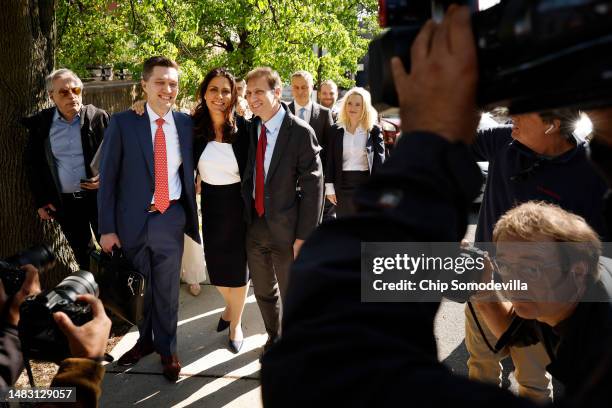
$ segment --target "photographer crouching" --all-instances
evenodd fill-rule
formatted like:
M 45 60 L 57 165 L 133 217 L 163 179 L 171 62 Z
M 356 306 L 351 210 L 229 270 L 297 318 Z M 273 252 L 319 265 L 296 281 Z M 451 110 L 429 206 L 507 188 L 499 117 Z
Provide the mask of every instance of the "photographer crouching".
M 98 400 L 101 393 L 100 385 L 104 374 L 102 364 L 111 327 L 111 321 L 106 315 L 101 301 L 91 294 L 74 295 L 75 303 L 87 308 L 92 318 L 83 324 L 76 325 L 64 312 L 54 312 L 55 308 L 49 310 L 50 318 L 46 323 L 57 327 L 63 334 L 68 345 L 70 357 L 59 362 L 59 371 L 51 382 L 51 387 L 76 387 L 76 401 L 71 405 L 81 407 L 94 407 L 98 405 Z M 24 336 L 23 327 L 33 327 L 30 320 L 40 320 L 41 314 L 29 314 L 20 321 L 20 315 L 25 305 L 34 304 L 47 296 L 59 292 L 62 284 L 46 294 L 40 294 L 39 271 L 43 266 L 24 262 L 28 257 L 16 256 L 6 261 L 0 261 L 1 276 L 0 283 L 0 309 L 2 313 L 0 336 L 0 391 L 5 391 L 14 384 L 24 367 L 24 359 L 20 337 Z M 43 246 L 41 252 L 48 257 L 50 264 L 54 256 Z M 66 402 L 59 403 L 45 403 L 38 406 L 66 406 Z M 69 310 L 70 302 L 63 302 L 64 310 Z M 46 327 L 46 333 L 54 332 L 55 327 Z M 56 350 L 47 350 L 48 353 L 56 353 Z M 75 279 L 72 274 L 67 280 Z M 30 254 L 37 252 L 29 250 Z
M 509 302 L 495 301 L 495 293 L 476 293 L 473 298 L 493 296 L 485 301 L 476 301 L 472 304 L 479 310 L 487 325 L 498 339 L 495 349 L 500 350 L 507 346 L 525 347 L 542 342 L 551 362 L 546 370 L 564 385 L 566 396 L 571 397 L 584 387 L 600 364 L 605 351 L 612 342 L 612 306 L 609 295 L 600 278 L 599 260 L 601 251 L 601 243 L 598 236 L 583 218 L 564 210 L 557 206 L 542 202 L 527 202 L 508 211 L 496 224 L 493 234 L 493 240 L 496 245 L 496 255 L 493 268 L 503 281 L 519 280 L 527 285 L 528 290 L 502 294 Z

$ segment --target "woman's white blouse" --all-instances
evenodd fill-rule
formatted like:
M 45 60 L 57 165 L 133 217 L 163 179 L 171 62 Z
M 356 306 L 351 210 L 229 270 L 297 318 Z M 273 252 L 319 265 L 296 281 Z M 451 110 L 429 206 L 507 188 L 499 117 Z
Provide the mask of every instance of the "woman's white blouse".
M 358 127 L 353 135 L 348 130 L 344 129 L 343 144 L 342 171 L 369 171 L 368 159 L 367 157 L 366 146 L 368 135 L 366 131 L 362 127 Z
M 198 170 L 203 181 L 208 184 L 215 185 L 226 185 L 240 182 L 239 168 L 231 143 L 221 143 L 214 141 L 207 142 L 207 144 L 198 161 Z

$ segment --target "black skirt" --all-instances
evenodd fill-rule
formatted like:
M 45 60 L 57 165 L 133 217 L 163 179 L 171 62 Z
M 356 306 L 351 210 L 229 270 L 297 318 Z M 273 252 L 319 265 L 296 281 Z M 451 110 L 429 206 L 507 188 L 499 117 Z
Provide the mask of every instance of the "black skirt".
M 337 217 L 343 217 L 352 215 L 356 213 L 356 208 L 353 201 L 354 194 L 358 187 L 366 183 L 369 179 L 370 175 L 368 171 L 342 171 L 342 179 L 340 185 L 336 189 L 336 195 L 338 203 L 336 209 Z
M 246 224 L 244 220 L 244 204 L 241 193 L 241 183 L 225 185 L 213 185 L 202 182 L 201 202 L 202 216 L 202 233 L 205 257 L 210 280 L 213 285 L 225 287 L 240 287 L 246 285 L 249 280 L 247 268 L 245 239 L 246 235 Z

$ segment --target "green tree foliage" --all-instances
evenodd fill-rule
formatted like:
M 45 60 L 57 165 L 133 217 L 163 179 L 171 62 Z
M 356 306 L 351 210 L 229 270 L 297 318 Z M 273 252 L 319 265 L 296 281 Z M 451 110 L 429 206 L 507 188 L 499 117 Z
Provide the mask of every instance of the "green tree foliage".
M 128 68 L 137 75 L 144 59 L 152 55 L 162 54 L 174 58 L 180 63 L 183 74 L 183 95 L 193 95 L 198 83 L 208 70 L 216 66 L 227 66 L 239 77 L 255 66 L 268 65 L 278 70 L 285 80 L 294 70 L 305 69 L 315 74 L 315 80 L 332 79 L 345 87 L 352 86 L 352 81 L 344 74 L 355 73 L 358 61 L 367 51 L 368 38 L 378 30 L 376 26 L 376 0 L 127 0 L 120 1 L 99 0 L 62 0 L 57 11 L 58 33 L 57 65 L 70 67 L 86 77 L 86 65 L 112 63 L 118 68 Z

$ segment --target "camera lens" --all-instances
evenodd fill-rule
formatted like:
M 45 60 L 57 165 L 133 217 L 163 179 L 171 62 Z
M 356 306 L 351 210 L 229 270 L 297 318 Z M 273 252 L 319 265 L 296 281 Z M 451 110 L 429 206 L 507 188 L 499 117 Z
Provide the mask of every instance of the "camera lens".
M 70 275 L 57 285 L 55 292 L 62 293 L 66 299 L 66 297 L 74 301 L 78 295 L 87 294 L 91 294 L 98 297 L 99 293 L 99 289 L 92 273 L 88 271 L 81 270 Z
M 52 267 L 55 263 L 55 256 L 52 250 L 46 245 L 40 245 L 38 246 L 33 246 L 21 252 L 17 256 L 17 265 L 33 264 L 40 272 L 47 270 Z

